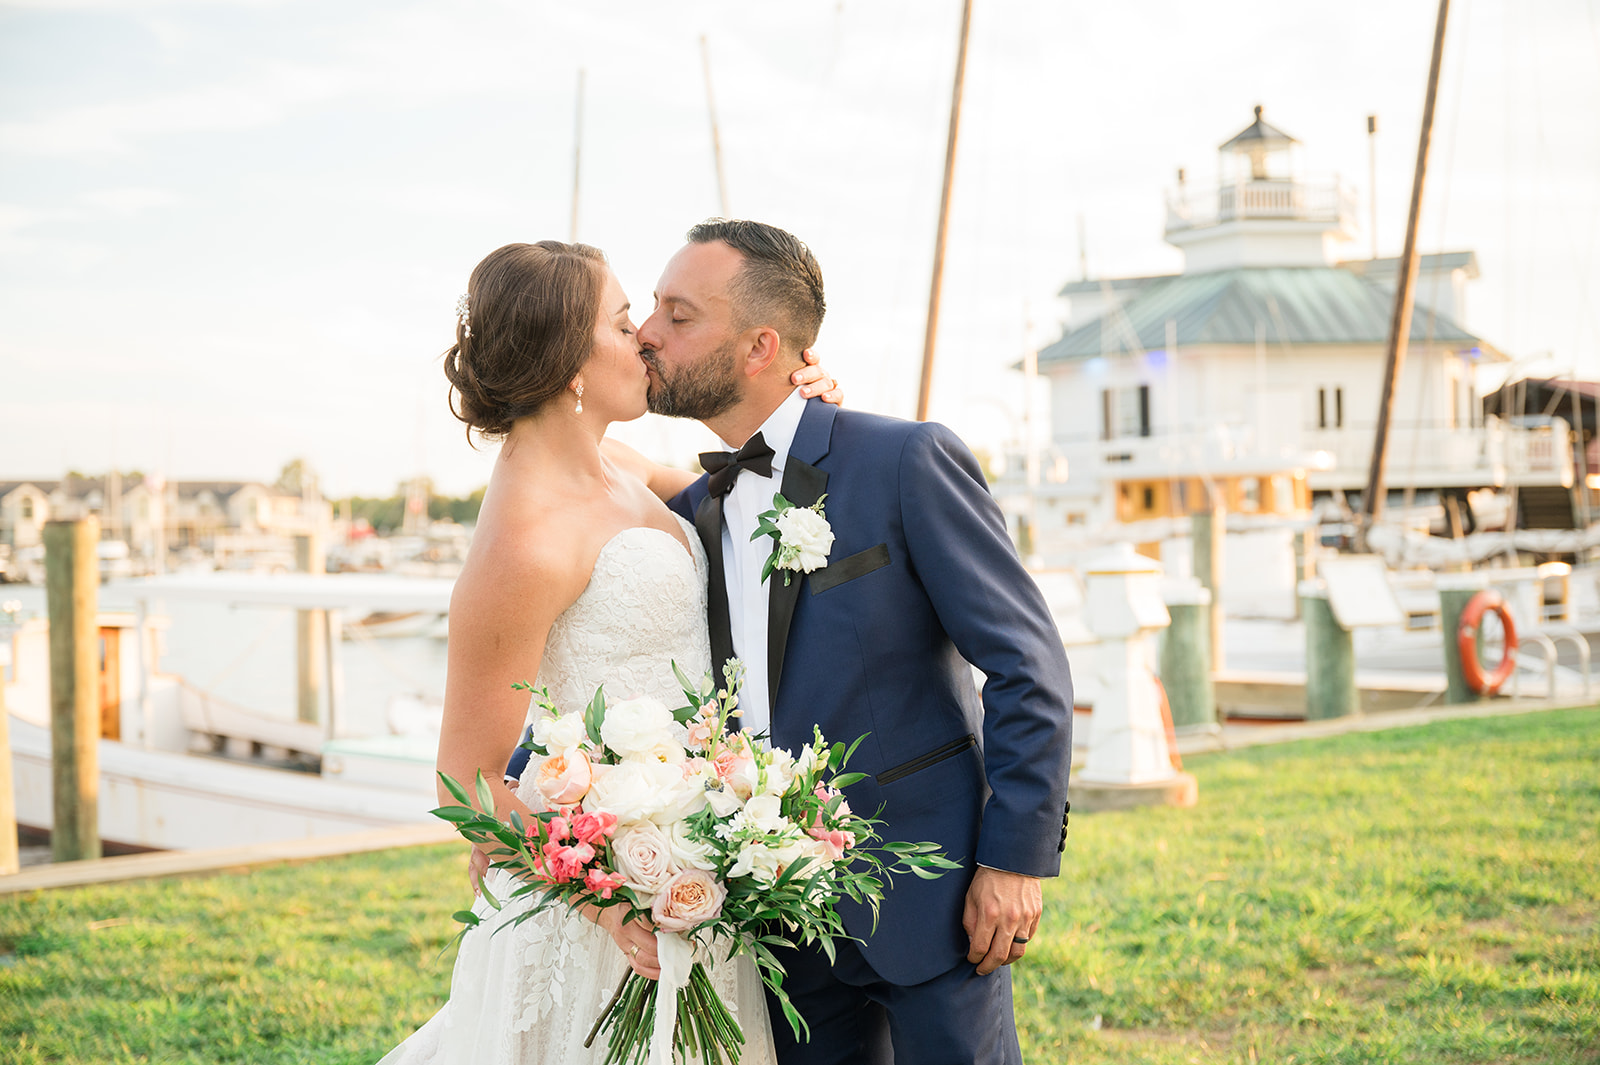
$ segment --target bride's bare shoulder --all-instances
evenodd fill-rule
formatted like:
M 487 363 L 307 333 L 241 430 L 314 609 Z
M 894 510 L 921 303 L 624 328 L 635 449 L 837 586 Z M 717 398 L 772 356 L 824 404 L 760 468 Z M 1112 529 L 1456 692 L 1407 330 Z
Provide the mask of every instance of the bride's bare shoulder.
M 589 524 L 566 508 L 514 505 L 483 509 L 453 597 L 453 610 L 457 601 L 468 607 L 504 600 L 516 601 L 537 598 L 557 613 L 577 598 L 589 580 Z

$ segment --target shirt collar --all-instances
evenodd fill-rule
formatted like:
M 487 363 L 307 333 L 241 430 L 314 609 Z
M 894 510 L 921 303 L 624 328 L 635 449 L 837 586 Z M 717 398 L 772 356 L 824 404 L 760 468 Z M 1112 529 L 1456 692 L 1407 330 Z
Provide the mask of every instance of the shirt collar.
M 758 430 L 774 453 L 772 465 L 775 476 L 783 470 L 807 402 L 800 389 L 795 388 L 769 416 Z M 723 444 L 724 450 L 732 452 L 739 448 Z

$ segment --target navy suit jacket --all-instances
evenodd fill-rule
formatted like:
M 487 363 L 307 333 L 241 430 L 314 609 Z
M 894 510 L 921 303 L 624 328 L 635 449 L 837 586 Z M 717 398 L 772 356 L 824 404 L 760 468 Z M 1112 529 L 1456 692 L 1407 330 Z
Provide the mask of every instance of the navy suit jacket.
M 769 677 L 773 744 L 797 752 L 818 724 L 828 740 L 848 743 L 867 733 L 848 769 L 870 775 L 846 790 L 853 809 L 869 817 L 881 807 L 885 839 L 937 842 L 964 870 L 930 881 L 903 874 L 886 890 L 876 931 L 867 908 L 845 902 L 844 923 L 879 976 L 900 985 L 918 984 L 956 966 L 969 950 L 960 919 L 975 864 L 1042 877 L 1058 875 L 1065 836 L 1073 699 L 1064 647 L 1037 586 L 1022 566 L 973 454 L 947 427 L 843 410 L 814 399 L 808 401 L 785 465 L 781 491 L 794 505 L 809 506 L 826 491 L 825 515 L 836 536 L 825 567 L 785 585 L 777 573 L 769 583 Z M 718 501 L 710 500 L 704 476 L 670 504 L 697 528 L 710 556 L 712 659 L 718 675 L 730 652 Z M 985 675 L 981 700 L 969 662 Z

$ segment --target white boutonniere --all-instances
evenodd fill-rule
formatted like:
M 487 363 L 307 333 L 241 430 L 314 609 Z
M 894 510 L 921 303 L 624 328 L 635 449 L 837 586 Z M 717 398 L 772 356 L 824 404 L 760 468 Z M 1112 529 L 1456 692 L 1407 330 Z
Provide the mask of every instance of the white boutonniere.
M 758 526 L 750 539 L 754 540 L 764 535 L 774 537 L 774 550 L 764 563 L 761 580 L 766 581 L 775 569 L 784 570 L 784 584 L 789 586 L 794 572 L 810 573 L 827 565 L 827 556 L 835 537 L 823 513 L 826 493 L 808 508 L 797 507 L 780 494 L 773 497 L 774 509 L 758 515 Z

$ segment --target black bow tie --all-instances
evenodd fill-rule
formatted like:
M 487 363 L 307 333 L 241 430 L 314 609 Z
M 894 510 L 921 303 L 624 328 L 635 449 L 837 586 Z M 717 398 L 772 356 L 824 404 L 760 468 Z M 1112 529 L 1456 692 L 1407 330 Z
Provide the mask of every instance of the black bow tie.
M 765 477 L 770 476 L 772 472 L 771 461 L 775 454 L 759 431 L 736 452 L 719 451 L 700 453 L 699 459 L 703 468 L 710 474 L 709 489 L 713 496 L 721 497 L 730 491 L 741 470 L 747 470 Z

